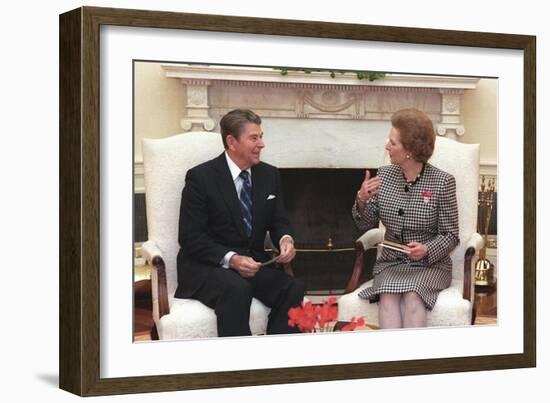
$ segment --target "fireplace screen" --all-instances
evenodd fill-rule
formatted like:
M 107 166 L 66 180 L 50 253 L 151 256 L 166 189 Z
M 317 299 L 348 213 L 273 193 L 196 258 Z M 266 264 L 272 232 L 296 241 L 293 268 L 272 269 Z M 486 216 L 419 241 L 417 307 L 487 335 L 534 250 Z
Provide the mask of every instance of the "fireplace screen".
M 298 253 L 292 264 L 295 276 L 304 281 L 308 295 L 322 294 L 323 295 L 343 293 L 351 274 L 354 265 L 355 253 L 355 240 L 364 233 L 356 228 L 351 215 L 351 208 L 358 190 L 364 178 L 365 169 L 332 169 L 316 168 L 280 169 L 285 205 L 295 232 L 295 245 Z M 365 261 L 364 282 L 373 276 L 370 269 L 376 256 L 376 249 L 367 252 Z

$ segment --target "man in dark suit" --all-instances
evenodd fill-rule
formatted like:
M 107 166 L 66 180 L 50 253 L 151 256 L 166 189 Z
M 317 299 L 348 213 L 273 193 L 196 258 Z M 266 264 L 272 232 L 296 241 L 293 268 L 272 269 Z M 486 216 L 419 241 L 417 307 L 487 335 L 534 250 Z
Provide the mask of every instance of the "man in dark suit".
M 295 255 L 291 226 L 287 218 L 282 199 L 279 172 L 275 167 L 260 161 L 260 154 L 264 146 L 260 117 L 250 110 L 237 109 L 226 114 L 220 121 L 220 126 L 225 152 L 216 158 L 190 169 L 187 173 L 185 186 L 183 190 L 179 224 L 179 241 L 181 248 L 177 258 L 178 274 L 178 287 L 174 296 L 181 298 L 194 298 L 215 310 L 217 317 L 218 336 L 233 336 L 250 335 L 249 318 L 251 300 L 255 297 L 271 308 L 267 329 L 267 334 L 296 333 L 296 329 L 288 326 L 288 310 L 302 303 L 304 286 L 291 276 L 271 265 L 260 266 L 271 257 L 264 251 L 264 241 L 268 230 L 273 244 L 279 246 L 280 254 L 276 262 L 283 263 L 291 262 Z

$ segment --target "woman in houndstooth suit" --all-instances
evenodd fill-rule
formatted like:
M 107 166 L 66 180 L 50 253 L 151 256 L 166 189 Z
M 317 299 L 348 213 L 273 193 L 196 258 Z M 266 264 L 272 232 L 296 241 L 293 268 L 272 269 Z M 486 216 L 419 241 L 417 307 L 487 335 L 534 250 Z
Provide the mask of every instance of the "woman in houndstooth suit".
M 453 176 L 427 163 L 434 150 L 435 134 L 431 120 L 425 113 L 415 109 L 405 109 L 392 114 L 392 126 L 386 146 L 392 165 L 381 167 L 376 176 L 371 178 L 368 169 L 352 209 L 353 218 L 359 229 L 366 230 L 378 226 L 380 220 L 386 228 L 384 239 L 406 245 L 406 252 L 383 248 L 373 269 L 374 279 L 373 286 L 360 291 L 359 296 L 372 302 L 379 302 L 379 315 L 381 328 L 419 327 L 426 326 L 426 311 L 432 309 L 441 290 L 450 286 L 452 271 L 452 263 L 449 255 L 459 242 L 458 217 L 455 180 Z M 399 309 L 402 301 L 405 310 Z

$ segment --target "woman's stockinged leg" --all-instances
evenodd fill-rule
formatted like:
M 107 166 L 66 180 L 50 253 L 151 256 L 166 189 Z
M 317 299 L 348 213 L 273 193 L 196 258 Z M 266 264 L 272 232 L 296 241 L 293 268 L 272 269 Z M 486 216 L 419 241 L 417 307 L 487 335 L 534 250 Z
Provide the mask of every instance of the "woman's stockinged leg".
M 404 303 L 405 307 L 403 321 L 403 327 L 407 328 L 418 327 L 425 327 L 427 323 L 427 313 L 424 302 L 416 292 L 409 292 L 404 294 L 403 295 Z
M 401 294 L 389 294 L 385 293 L 380 295 L 379 310 L 379 320 L 381 328 L 387 329 L 394 328 L 402 328 L 402 323 L 400 307 Z

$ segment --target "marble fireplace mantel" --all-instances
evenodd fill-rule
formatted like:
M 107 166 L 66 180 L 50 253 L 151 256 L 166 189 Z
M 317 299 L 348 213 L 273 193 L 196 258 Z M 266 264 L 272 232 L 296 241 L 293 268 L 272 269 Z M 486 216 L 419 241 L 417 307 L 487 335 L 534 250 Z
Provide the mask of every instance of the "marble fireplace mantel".
M 354 73 L 338 74 L 333 79 L 328 72 L 313 72 L 309 74 L 299 71 L 290 71 L 285 75 L 271 68 L 170 64 L 162 64 L 166 77 L 179 79 L 184 86 L 183 97 L 185 113 L 181 120 L 182 131 L 214 131 L 219 118 L 232 109 L 239 107 L 254 109 L 263 119 L 288 119 L 315 120 L 317 124 L 322 124 L 322 119 L 332 119 L 362 121 L 388 121 L 394 111 L 406 107 L 416 107 L 428 113 L 434 122 L 438 135 L 457 139 L 465 133 L 462 114 L 462 99 L 464 91 L 477 88 L 478 79 L 472 78 L 391 74 L 375 81 L 359 80 Z
M 476 78 L 392 74 L 374 81 L 358 80 L 354 73 L 338 74 L 333 79 L 328 72 L 314 72 L 307 74 L 303 72 L 289 71 L 287 75 L 282 75 L 280 71 L 269 68 L 172 64 L 160 64 L 167 78 L 181 81 L 184 110 L 180 120 L 183 133 L 191 131 L 219 131 L 218 122 L 225 113 L 236 108 L 250 108 L 262 117 L 262 127 L 266 135 L 266 146 L 261 158 L 282 168 L 287 167 L 377 167 L 384 163 L 384 146 L 390 125 L 390 117 L 394 111 L 407 107 L 415 107 L 424 111 L 430 116 L 439 135 L 460 141 L 464 132 L 462 100 L 465 91 L 475 89 L 479 83 Z M 143 164 L 139 156 L 135 163 L 136 191 L 143 192 Z M 351 159 L 350 155 L 360 155 Z

